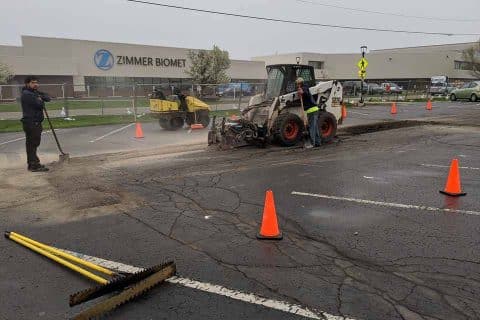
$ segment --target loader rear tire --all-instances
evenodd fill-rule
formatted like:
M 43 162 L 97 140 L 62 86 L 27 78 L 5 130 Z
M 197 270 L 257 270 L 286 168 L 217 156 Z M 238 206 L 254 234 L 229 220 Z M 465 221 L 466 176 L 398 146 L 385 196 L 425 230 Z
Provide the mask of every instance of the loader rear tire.
M 208 127 L 210 123 L 209 112 L 207 111 L 200 111 L 198 112 L 197 113 L 197 121 L 201 124 L 202 124 L 204 128 L 206 128 Z
M 304 126 L 303 122 L 300 117 L 295 114 L 287 112 L 279 115 L 276 120 L 273 127 L 274 138 L 280 145 L 285 146 L 293 146 L 302 140 L 304 130 Z
M 188 113 L 186 118 L 186 122 L 189 126 L 196 123 L 202 124 L 204 128 L 206 128 L 210 125 L 209 111 L 205 110 L 201 110 L 194 113 Z
M 321 139 L 322 143 L 328 143 L 332 141 L 336 135 L 337 129 L 337 120 L 333 114 L 328 112 L 320 112 L 318 119 L 318 127 L 320 132 L 319 132 Z

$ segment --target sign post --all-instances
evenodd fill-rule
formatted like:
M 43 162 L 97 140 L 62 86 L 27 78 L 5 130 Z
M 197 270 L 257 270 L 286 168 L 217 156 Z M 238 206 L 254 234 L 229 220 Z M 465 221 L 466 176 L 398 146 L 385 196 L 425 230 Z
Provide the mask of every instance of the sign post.
M 362 104 L 364 103 L 363 96 L 363 87 L 364 81 L 366 77 L 366 67 L 368 66 L 368 62 L 366 58 L 365 59 L 365 54 L 367 50 L 367 46 L 361 46 L 361 51 L 362 57 L 357 64 L 358 68 L 359 68 L 358 75 L 361 80 L 360 100 L 359 103 Z

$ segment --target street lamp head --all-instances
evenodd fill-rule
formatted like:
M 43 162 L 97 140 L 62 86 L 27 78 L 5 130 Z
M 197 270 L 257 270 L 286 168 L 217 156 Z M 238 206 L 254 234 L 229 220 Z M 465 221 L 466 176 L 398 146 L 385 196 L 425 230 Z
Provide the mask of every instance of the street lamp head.
M 296 63 L 299 64 L 300 64 L 300 62 L 301 58 L 297 56 L 296 59 Z

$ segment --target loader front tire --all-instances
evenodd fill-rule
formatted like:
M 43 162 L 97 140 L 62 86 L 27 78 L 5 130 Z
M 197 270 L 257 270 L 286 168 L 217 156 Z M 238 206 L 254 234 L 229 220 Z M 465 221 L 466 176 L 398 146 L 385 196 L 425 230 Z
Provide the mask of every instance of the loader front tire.
M 184 119 L 181 117 L 175 117 L 171 119 L 170 120 L 170 125 L 171 129 L 169 130 L 177 130 L 183 127 L 184 125 Z
M 179 117 L 175 117 L 169 119 L 163 118 L 159 119 L 159 124 L 161 128 L 165 130 L 172 131 L 177 130 L 183 127 L 184 123 L 184 122 L 183 118 Z
M 170 126 L 169 120 L 167 119 L 162 119 L 164 118 L 160 119 L 159 120 L 159 124 L 162 129 L 167 130 L 172 130 Z
M 288 146 L 293 146 L 300 142 L 303 136 L 304 130 L 304 126 L 303 122 L 300 117 L 295 114 L 287 112 L 279 115 L 276 120 L 273 127 L 274 138 L 280 145 L 290 147 Z
M 328 143 L 332 141 L 336 135 L 337 129 L 337 120 L 333 114 L 328 112 L 320 112 L 318 119 L 318 127 L 322 143 Z

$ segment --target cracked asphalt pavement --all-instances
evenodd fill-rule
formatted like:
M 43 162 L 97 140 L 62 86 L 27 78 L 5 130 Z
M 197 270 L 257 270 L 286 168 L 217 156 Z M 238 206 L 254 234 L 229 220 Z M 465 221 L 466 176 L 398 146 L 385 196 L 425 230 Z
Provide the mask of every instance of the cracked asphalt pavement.
M 0 194 L 0 223 L 7 230 L 13 230 L 58 247 L 137 266 L 149 266 L 173 258 L 181 276 L 303 306 L 313 311 L 354 319 L 446 319 L 480 319 L 480 127 L 463 123 L 459 126 L 451 124 L 421 125 L 363 134 L 343 134 L 335 142 L 318 149 L 244 148 L 227 152 L 209 149 L 189 147 L 168 155 L 141 152 L 78 158 L 63 166 L 55 166 L 49 174 L 30 174 L 19 169 L 1 173 Z M 68 295 L 93 284 L 78 275 L 66 270 L 10 241 L 0 241 L 0 319 L 64 319 L 75 314 L 84 307 L 68 308 Z M 110 314 L 112 319 L 303 319 L 295 315 L 172 284 L 166 283 Z M 260 226 L 265 192 L 273 189 L 280 227 L 285 237 L 280 241 L 258 241 L 256 235 Z M 455 157 L 460 160 L 462 185 L 468 196 L 452 199 L 437 192 L 444 187 L 450 161 Z M 294 195 L 293 191 L 328 196 L 323 198 Z M 345 201 L 345 197 L 380 202 L 385 204 Z M 423 210 L 423 207 L 439 208 L 435 211 Z M 470 113 L 468 121 L 476 122 Z M 403 203 L 406 207 L 389 206 Z

